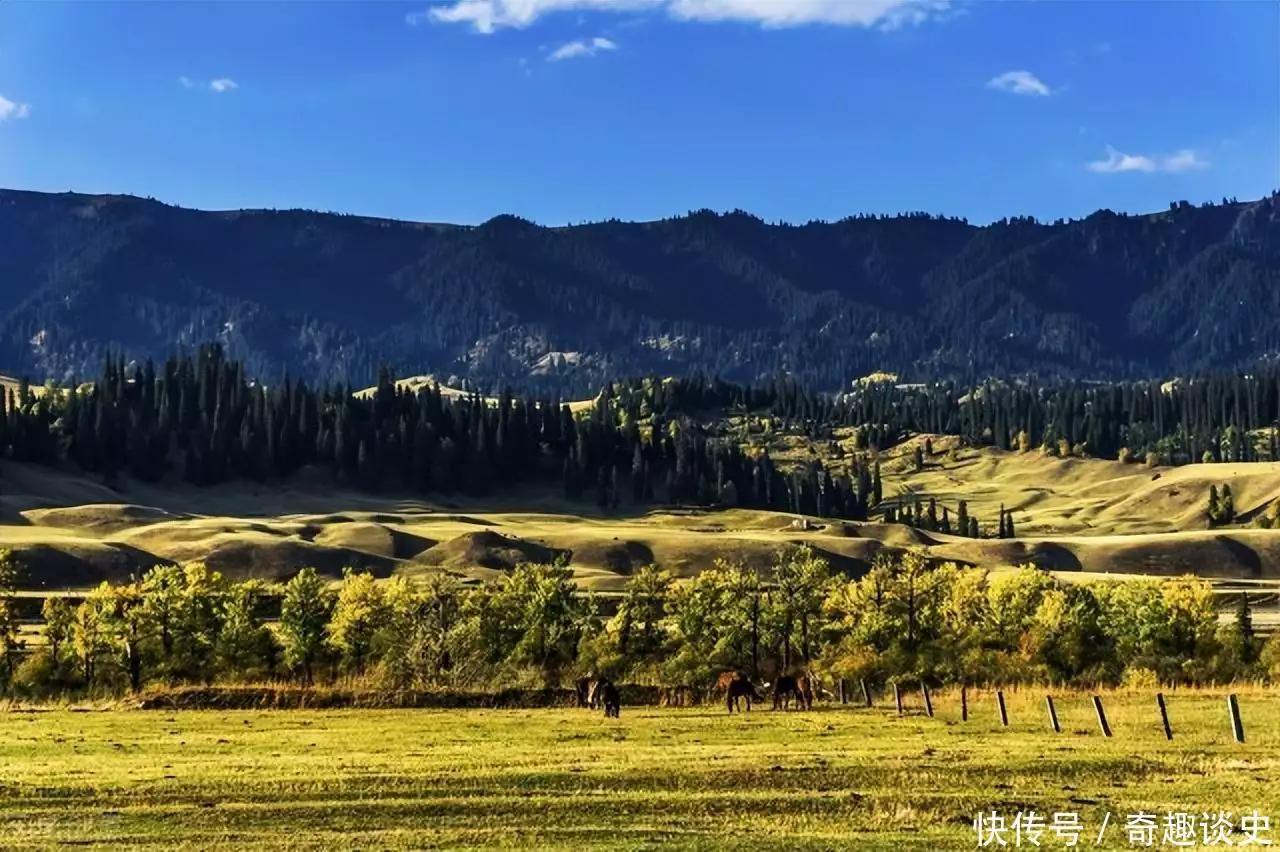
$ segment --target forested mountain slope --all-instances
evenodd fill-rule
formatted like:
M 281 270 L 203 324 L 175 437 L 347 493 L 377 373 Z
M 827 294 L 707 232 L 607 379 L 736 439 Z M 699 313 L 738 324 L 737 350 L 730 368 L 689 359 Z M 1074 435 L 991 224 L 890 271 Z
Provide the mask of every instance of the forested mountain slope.
M 551 229 L 504 215 L 476 227 L 419 224 L 299 211 L 199 212 L 132 197 L 0 192 L 0 367 L 38 379 L 94 376 L 106 349 L 161 360 L 178 344 L 219 340 L 252 374 L 369 385 L 383 362 L 405 375 L 424 373 L 465 378 L 483 392 L 509 386 L 590 395 L 605 378 L 646 373 L 713 373 L 743 381 L 786 370 L 813 388 L 833 390 L 870 371 L 888 370 L 910 379 L 954 378 L 964 381 L 1017 373 L 1093 378 L 1137 377 L 1245 367 L 1280 350 L 1280 193 L 1256 202 L 1193 206 L 1182 202 L 1159 214 L 1126 217 L 1104 210 L 1078 221 L 1043 224 L 1022 217 L 982 227 L 922 214 L 773 226 L 747 214 L 706 212 L 650 223 L 609 222 Z

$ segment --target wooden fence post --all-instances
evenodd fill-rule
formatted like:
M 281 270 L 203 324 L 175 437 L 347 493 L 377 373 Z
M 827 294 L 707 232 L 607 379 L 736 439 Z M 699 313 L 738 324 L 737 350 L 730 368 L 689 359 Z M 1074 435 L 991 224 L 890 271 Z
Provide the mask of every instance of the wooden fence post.
M 843 678 L 839 678 L 837 684 L 837 691 L 838 703 L 842 705 L 847 704 L 846 696 L 845 679 Z
M 871 694 L 865 679 L 861 679 L 860 683 L 863 700 L 866 707 L 869 708 L 873 706 Z
M 968 716 L 967 693 L 967 687 L 962 685 L 961 690 L 961 721 L 967 721 Z
M 898 682 L 894 682 L 893 687 L 894 698 L 897 712 L 899 716 L 903 715 L 903 703 Z
M 1164 732 L 1167 740 L 1172 740 L 1173 736 L 1168 716 L 1164 697 L 1162 693 L 1157 693 L 1157 702 L 1161 717 Z
M 1003 691 L 998 690 L 996 694 L 999 713 L 1002 726 L 1008 726 L 1008 715 Z
M 1046 695 L 1046 702 L 1047 710 L 1051 728 L 1056 733 L 1060 733 L 1061 730 L 1054 703 L 1052 696 Z
M 1112 737 L 1112 732 L 1106 718 L 1102 702 L 1100 696 L 1094 695 L 1092 699 L 1100 727 L 1104 737 Z
M 1228 706 L 1232 724 L 1233 736 L 1236 743 L 1245 743 L 1244 734 L 1237 696 L 1231 693 L 1228 697 Z
M 934 715 L 933 708 L 927 686 L 922 680 L 921 685 L 921 692 L 926 714 L 927 717 L 932 718 Z

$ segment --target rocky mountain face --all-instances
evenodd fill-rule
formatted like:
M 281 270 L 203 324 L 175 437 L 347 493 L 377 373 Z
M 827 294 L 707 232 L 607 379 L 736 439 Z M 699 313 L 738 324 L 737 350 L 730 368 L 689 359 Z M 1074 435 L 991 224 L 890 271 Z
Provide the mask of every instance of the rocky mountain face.
M 41 379 L 95 376 L 105 351 L 158 359 L 215 340 L 269 383 L 284 375 L 369 385 L 385 363 L 402 375 L 429 373 L 487 391 L 503 386 L 586 394 L 610 376 L 709 373 L 743 381 L 786 371 L 817 389 L 835 390 L 872 371 L 896 372 L 904 381 L 1034 373 L 1044 377 L 1119 378 L 1244 368 L 1280 353 L 1280 192 L 1258 201 L 1195 206 L 1180 201 L 1161 213 L 1134 217 L 1102 210 L 1082 220 L 1045 223 L 1019 217 L 984 226 L 921 214 L 775 226 L 743 212 L 701 212 L 649 223 L 608 222 L 553 229 L 504 215 L 474 227 L 412 223 L 295 210 L 201 212 L 134 197 L 0 191 L 0 371 Z

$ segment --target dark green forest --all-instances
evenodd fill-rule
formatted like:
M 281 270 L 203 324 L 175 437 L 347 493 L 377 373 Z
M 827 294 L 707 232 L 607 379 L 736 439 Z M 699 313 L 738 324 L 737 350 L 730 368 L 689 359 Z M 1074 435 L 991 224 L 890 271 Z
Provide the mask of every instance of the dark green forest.
M 1193 205 L 1183 200 L 1148 216 L 1101 210 L 1081 220 L 1045 222 L 1019 216 L 979 227 L 962 220 L 919 213 L 773 225 L 747 213 L 702 211 L 654 222 L 543 227 L 509 215 L 472 227 L 407 223 L 301 210 L 198 212 L 135 197 L 0 192 L 0 366 L 13 373 L 68 382 L 92 378 L 107 351 L 135 360 L 164 360 L 176 345 L 218 341 L 250 374 L 276 383 L 286 374 L 313 384 L 372 385 L 384 363 L 402 375 L 433 374 L 493 395 L 505 387 L 580 398 L 611 381 L 639 375 L 716 375 L 747 385 L 786 375 L 813 389 L 833 392 L 874 371 L 895 372 L 905 381 L 978 383 L 989 377 L 1118 380 L 1251 369 L 1280 350 L 1280 193 L 1258 201 Z
M 576 414 L 557 396 L 446 397 L 431 384 L 410 392 L 384 368 L 372 394 L 356 396 L 347 385 L 315 385 L 289 379 L 270 386 L 258 383 L 217 344 L 186 355 L 128 366 L 121 357 L 107 357 L 95 382 L 66 389 L 50 385 L 38 395 L 26 383 L 0 396 L 0 455 L 15 461 L 72 467 L 114 484 L 124 475 L 146 482 L 183 481 L 202 486 L 232 480 L 280 482 L 306 468 L 322 472 L 344 487 L 373 491 L 490 496 L 520 485 L 562 490 L 566 498 L 607 508 L 676 504 L 756 507 L 861 521 L 872 515 L 943 529 L 936 506 L 902 505 L 882 493 L 877 455 L 915 433 L 954 434 L 973 446 L 1028 449 L 1036 445 L 1051 453 L 1166 464 L 1280 459 L 1276 427 L 1280 412 L 1280 370 L 1209 376 L 1167 383 L 989 382 L 970 388 L 952 382 L 907 386 L 871 382 L 840 396 L 816 393 L 789 379 L 746 386 L 706 377 L 617 381 L 601 388 L 591 409 Z M 764 452 L 746 452 L 743 413 L 769 417 L 777 430 L 830 441 L 838 428 L 855 428 L 861 450 L 833 471 L 817 459 L 781 467 Z M 1012 535 L 1011 518 L 982 529 L 961 505 L 955 507 L 958 533 Z

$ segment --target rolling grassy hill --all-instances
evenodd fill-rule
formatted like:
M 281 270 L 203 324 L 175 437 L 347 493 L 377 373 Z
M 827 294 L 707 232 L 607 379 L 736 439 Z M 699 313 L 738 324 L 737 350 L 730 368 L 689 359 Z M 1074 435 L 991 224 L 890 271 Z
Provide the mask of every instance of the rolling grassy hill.
M 1001 504 L 1013 512 L 1019 533 L 1016 539 L 969 539 L 890 524 L 809 519 L 808 529 L 797 528 L 795 515 L 751 510 L 670 509 L 603 512 L 544 493 L 515 492 L 481 502 L 462 499 L 436 502 L 340 491 L 324 475 L 299 476 L 282 486 L 227 485 L 204 488 L 122 482 L 119 492 L 68 473 L 12 463 L 0 464 L 0 546 L 12 549 L 29 568 L 25 585 L 34 591 L 83 588 L 105 579 L 120 580 L 161 560 L 203 560 L 229 576 L 285 579 L 306 564 L 336 578 L 345 565 L 365 566 L 381 576 L 448 570 L 475 580 L 492 577 L 518 563 L 566 557 L 581 584 L 601 592 L 619 592 L 634 568 L 652 561 L 683 577 L 695 574 L 722 558 L 765 567 L 779 550 L 800 542 L 811 544 L 843 572 L 862 572 L 882 549 L 922 548 L 931 556 L 999 569 L 1029 562 L 1068 575 L 1171 575 L 1192 572 L 1239 588 L 1240 582 L 1266 588 L 1280 580 L 1280 532 L 1250 527 L 1247 521 L 1280 496 L 1280 463 L 1224 464 L 1152 469 L 1136 464 L 958 447 L 945 437 L 930 437 L 934 452 L 918 472 L 910 460 L 919 435 L 884 456 L 885 498 L 910 492 L 951 507 L 961 498 L 985 525 L 995 520 Z M 1209 484 L 1230 484 L 1244 524 L 1211 530 L 1204 510 Z

